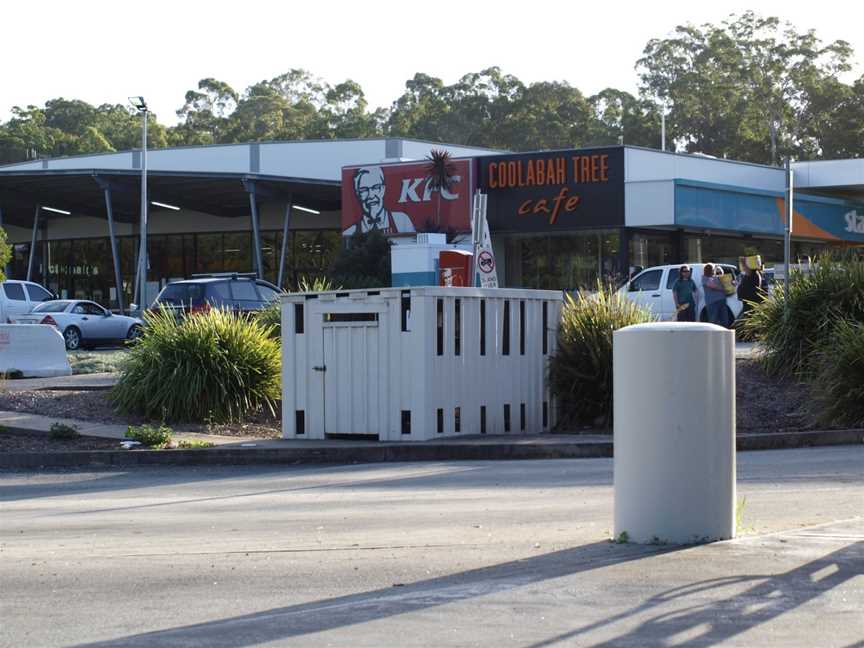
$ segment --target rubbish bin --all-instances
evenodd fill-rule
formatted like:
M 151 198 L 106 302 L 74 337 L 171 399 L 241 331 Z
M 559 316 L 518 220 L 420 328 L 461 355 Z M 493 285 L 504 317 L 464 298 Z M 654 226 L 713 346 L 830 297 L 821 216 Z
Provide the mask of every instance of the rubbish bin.
M 447 250 L 439 252 L 439 285 L 450 287 L 463 287 L 470 286 L 469 278 L 470 274 L 471 262 L 473 257 L 472 253 L 462 250 Z
M 702 323 L 650 323 L 626 327 L 614 333 L 614 537 L 640 543 L 664 543 L 683 544 L 733 538 L 735 531 L 735 394 L 734 333 L 716 325 Z

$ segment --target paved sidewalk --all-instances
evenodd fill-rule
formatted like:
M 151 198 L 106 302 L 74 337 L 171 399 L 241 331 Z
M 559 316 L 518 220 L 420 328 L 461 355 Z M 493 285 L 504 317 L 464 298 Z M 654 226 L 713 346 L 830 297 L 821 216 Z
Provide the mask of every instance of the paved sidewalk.
M 614 515 L 613 462 L 609 459 L 526 462 L 451 462 L 334 466 L 252 466 L 0 472 L 0 610 L 0 646 L 88 646 L 92 648 L 281 646 L 438 647 L 698 646 L 859 648 L 864 637 L 864 517 L 864 446 L 738 454 L 737 472 L 742 538 L 701 546 L 644 546 L 609 543 Z

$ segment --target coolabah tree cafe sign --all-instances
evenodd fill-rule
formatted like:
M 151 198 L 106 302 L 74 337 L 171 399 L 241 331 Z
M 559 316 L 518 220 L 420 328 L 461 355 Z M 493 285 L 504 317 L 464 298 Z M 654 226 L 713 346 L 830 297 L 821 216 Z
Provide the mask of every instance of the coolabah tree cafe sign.
M 624 225 L 624 178 L 623 147 L 543 152 L 478 158 L 479 182 L 482 191 L 488 195 L 487 217 L 493 232 L 544 232 L 563 231 L 587 227 L 618 227 Z

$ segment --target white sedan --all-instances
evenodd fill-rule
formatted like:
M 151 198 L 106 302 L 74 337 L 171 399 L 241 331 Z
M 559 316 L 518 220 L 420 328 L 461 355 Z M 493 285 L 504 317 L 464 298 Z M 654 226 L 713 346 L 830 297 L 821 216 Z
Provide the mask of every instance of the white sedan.
M 115 315 L 95 302 L 82 300 L 54 300 L 37 305 L 30 313 L 16 317 L 14 322 L 25 324 L 43 324 L 55 326 L 62 334 L 68 351 L 86 347 L 123 343 L 136 340 L 143 333 L 143 323 L 140 319 L 119 315 Z

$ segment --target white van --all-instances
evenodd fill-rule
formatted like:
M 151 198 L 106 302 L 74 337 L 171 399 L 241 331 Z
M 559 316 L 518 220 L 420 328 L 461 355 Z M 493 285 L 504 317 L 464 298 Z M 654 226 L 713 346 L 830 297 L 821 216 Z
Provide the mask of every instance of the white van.
M 17 317 L 29 313 L 40 303 L 54 299 L 54 295 L 42 286 L 33 282 L 13 280 L 8 280 L 0 283 L 0 323 L 15 323 Z
M 645 269 L 638 273 L 619 290 L 620 294 L 651 311 L 662 320 L 668 321 L 676 319 L 676 311 L 671 289 L 677 279 L 681 265 L 688 265 L 692 270 L 692 277 L 697 286 L 697 297 L 696 312 L 698 321 L 708 321 L 701 281 L 706 263 L 688 263 L 683 264 L 656 266 Z M 727 297 L 726 301 L 735 321 L 743 309 L 743 304 L 738 298 L 736 293 Z M 721 263 L 711 265 L 723 267 L 724 273 L 730 273 L 738 280 L 739 271 L 734 265 Z

